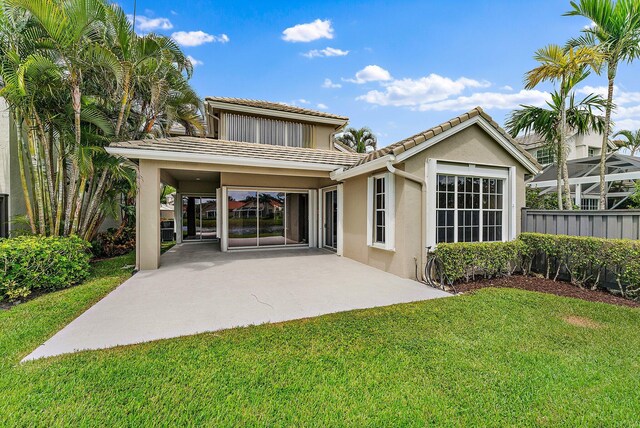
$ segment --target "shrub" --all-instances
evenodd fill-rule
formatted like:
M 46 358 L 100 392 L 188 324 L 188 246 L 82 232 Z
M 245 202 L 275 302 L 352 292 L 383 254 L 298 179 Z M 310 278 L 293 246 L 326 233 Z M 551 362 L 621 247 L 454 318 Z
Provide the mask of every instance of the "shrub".
M 522 241 L 516 240 L 508 242 L 464 243 L 439 243 L 435 250 L 435 254 L 443 263 L 444 273 L 448 282 L 453 283 L 463 280 L 468 281 L 480 276 L 487 278 L 511 275 L 518 266 L 525 249 Z
M 33 290 L 55 290 L 65 288 L 83 281 L 89 275 L 90 244 L 76 237 L 56 237 L 22 236 L 18 237 L 0 240 L 0 299 L 12 299 L 28 296 Z
M 136 244 L 135 237 L 135 229 L 129 227 L 119 228 L 120 229 L 110 228 L 107 231 L 98 233 L 92 243 L 93 252 L 96 257 L 113 257 L 126 254 L 134 249 Z
M 539 261 L 538 270 L 543 272 L 547 278 L 557 279 L 563 271 L 567 274 L 571 282 L 582 287 L 588 287 L 595 288 L 603 283 L 607 272 L 613 275 L 618 286 L 623 295 L 630 297 L 638 297 L 640 289 L 640 241 L 613 239 L 530 233 L 522 233 L 519 238 L 525 245 L 524 261 L 530 268 L 534 265 L 534 261 Z

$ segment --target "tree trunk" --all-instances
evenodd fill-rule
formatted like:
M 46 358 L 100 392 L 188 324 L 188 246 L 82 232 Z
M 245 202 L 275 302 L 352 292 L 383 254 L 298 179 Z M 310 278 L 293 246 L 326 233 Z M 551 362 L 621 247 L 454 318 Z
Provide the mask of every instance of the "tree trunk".
M 130 75 L 127 70 L 123 78 L 123 91 L 120 109 L 115 130 L 115 134 L 116 140 L 118 139 L 123 122 L 126 108 L 128 103 L 129 93 Z
M 560 155 L 560 165 L 562 169 L 563 183 L 564 210 L 570 210 L 574 207 L 571 199 L 567 161 L 566 134 L 567 130 L 566 121 L 566 106 L 565 102 L 566 96 L 566 91 L 564 87 L 566 85 L 563 78 L 561 91 L 560 122 L 560 145 L 559 149 Z
M 563 205 L 563 199 L 562 172 L 563 170 L 561 164 L 561 156 L 562 148 L 559 142 L 555 145 L 557 146 L 556 151 L 557 151 L 556 156 L 556 166 L 557 172 L 556 177 L 557 183 L 556 188 L 558 209 L 562 211 Z
M 606 163 L 608 144 L 610 129 L 611 115 L 613 104 L 614 83 L 617 70 L 617 62 L 610 62 L 608 66 L 608 87 L 607 102 L 605 112 L 605 126 L 602 143 L 599 169 L 600 181 L 599 189 L 600 193 L 599 205 L 599 209 L 603 210 L 607 209 L 607 192 L 605 179 L 606 169 Z
M 71 166 L 71 170 L 69 176 L 69 184 L 67 190 L 67 199 L 65 213 L 65 221 L 64 234 L 66 235 L 71 233 L 72 225 L 74 221 L 73 214 L 73 209 L 75 198 L 77 195 L 77 189 L 79 174 L 79 170 L 76 159 L 72 157 Z M 81 94 L 78 76 L 72 73 L 72 100 L 74 115 L 75 137 L 75 150 L 78 150 L 81 144 L 81 120 L 80 116 L 81 112 Z
M 18 155 L 19 171 L 27 215 L 32 233 L 36 235 L 37 231 L 35 224 L 33 211 L 31 202 L 31 198 L 27 182 L 24 161 L 24 143 L 22 129 L 22 118 L 20 114 L 15 111 L 13 113 L 16 130 L 18 147 Z

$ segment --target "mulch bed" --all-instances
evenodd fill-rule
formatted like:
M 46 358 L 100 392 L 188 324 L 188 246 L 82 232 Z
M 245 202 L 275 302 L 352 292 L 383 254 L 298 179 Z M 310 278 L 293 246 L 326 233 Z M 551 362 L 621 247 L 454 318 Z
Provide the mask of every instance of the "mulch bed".
M 640 307 L 640 302 L 630 300 L 603 290 L 595 290 L 583 289 L 569 283 L 560 281 L 555 281 L 539 277 L 519 275 L 514 275 L 509 277 L 477 280 L 472 282 L 457 284 L 455 288 L 457 292 L 471 292 L 479 289 L 488 287 L 507 288 L 514 288 L 552 294 L 565 297 L 577 298 L 588 301 L 606 303 L 623 306 L 636 307 Z

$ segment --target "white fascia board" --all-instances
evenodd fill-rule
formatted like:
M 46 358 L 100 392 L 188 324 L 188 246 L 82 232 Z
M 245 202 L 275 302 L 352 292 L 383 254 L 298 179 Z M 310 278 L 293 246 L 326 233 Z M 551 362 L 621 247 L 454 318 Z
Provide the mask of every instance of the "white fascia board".
M 605 175 L 605 182 L 608 182 L 624 180 L 640 180 L 640 171 L 635 171 L 631 172 L 609 174 Z M 569 184 L 580 184 L 599 183 L 600 179 L 599 176 L 590 176 L 586 177 L 577 177 L 569 179 Z M 543 188 L 556 186 L 557 180 L 547 180 L 549 181 L 531 182 L 528 185 L 533 188 Z
M 348 120 L 311 115 L 299 113 L 281 111 L 270 109 L 255 107 L 238 105 L 230 103 L 221 102 L 217 101 L 205 100 L 206 104 L 213 108 L 229 112 L 236 112 L 262 116 L 277 117 L 291 120 L 315 123 L 330 124 L 336 126 L 342 126 L 348 122 Z
M 338 170 L 331 174 L 330 178 L 335 181 L 340 181 L 380 169 L 385 168 L 388 162 L 395 162 L 395 158 L 392 154 L 388 154 L 379 158 L 347 170 L 346 171 L 342 168 Z
M 330 172 L 335 171 L 338 167 L 337 165 L 303 162 L 260 159 L 241 157 L 212 155 L 191 153 L 156 151 L 158 150 L 131 149 L 116 147 L 109 147 L 105 149 L 109 154 L 120 156 L 131 159 L 138 159 L 200 163 L 230 165 L 263 167 L 268 168 L 282 168 Z
M 475 117 L 452 127 L 425 142 L 418 144 L 412 148 L 396 156 L 397 161 L 401 162 L 421 152 L 453 135 L 475 124 L 477 124 L 488 133 L 506 150 L 533 174 L 536 174 L 540 172 L 536 165 L 532 162 L 506 138 L 481 116 L 475 116 Z

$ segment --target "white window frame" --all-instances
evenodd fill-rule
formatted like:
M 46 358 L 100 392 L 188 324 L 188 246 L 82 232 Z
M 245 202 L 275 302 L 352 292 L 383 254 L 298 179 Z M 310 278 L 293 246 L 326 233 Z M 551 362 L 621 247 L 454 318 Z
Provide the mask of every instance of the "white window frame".
M 389 251 L 395 251 L 395 176 L 389 172 L 369 176 L 367 182 L 367 246 Z M 384 178 L 385 190 L 385 243 L 375 242 L 375 233 L 374 229 L 375 225 L 375 204 L 374 206 L 375 182 L 375 179 Z
M 514 240 L 516 236 L 516 168 L 492 165 L 468 164 L 459 164 L 427 158 L 425 166 L 425 174 L 427 182 L 427 222 L 426 241 L 428 247 L 436 247 L 436 230 L 437 224 L 436 211 L 437 199 L 437 178 L 438 174 L 500 179 L 504 180 L 503 189 L 502 225 L 502 241 Z M 457 243 L 457 210 L 454 219 L 454 229 Z M 480 224 L 480 236 L 482 236 L 482 218 Z

